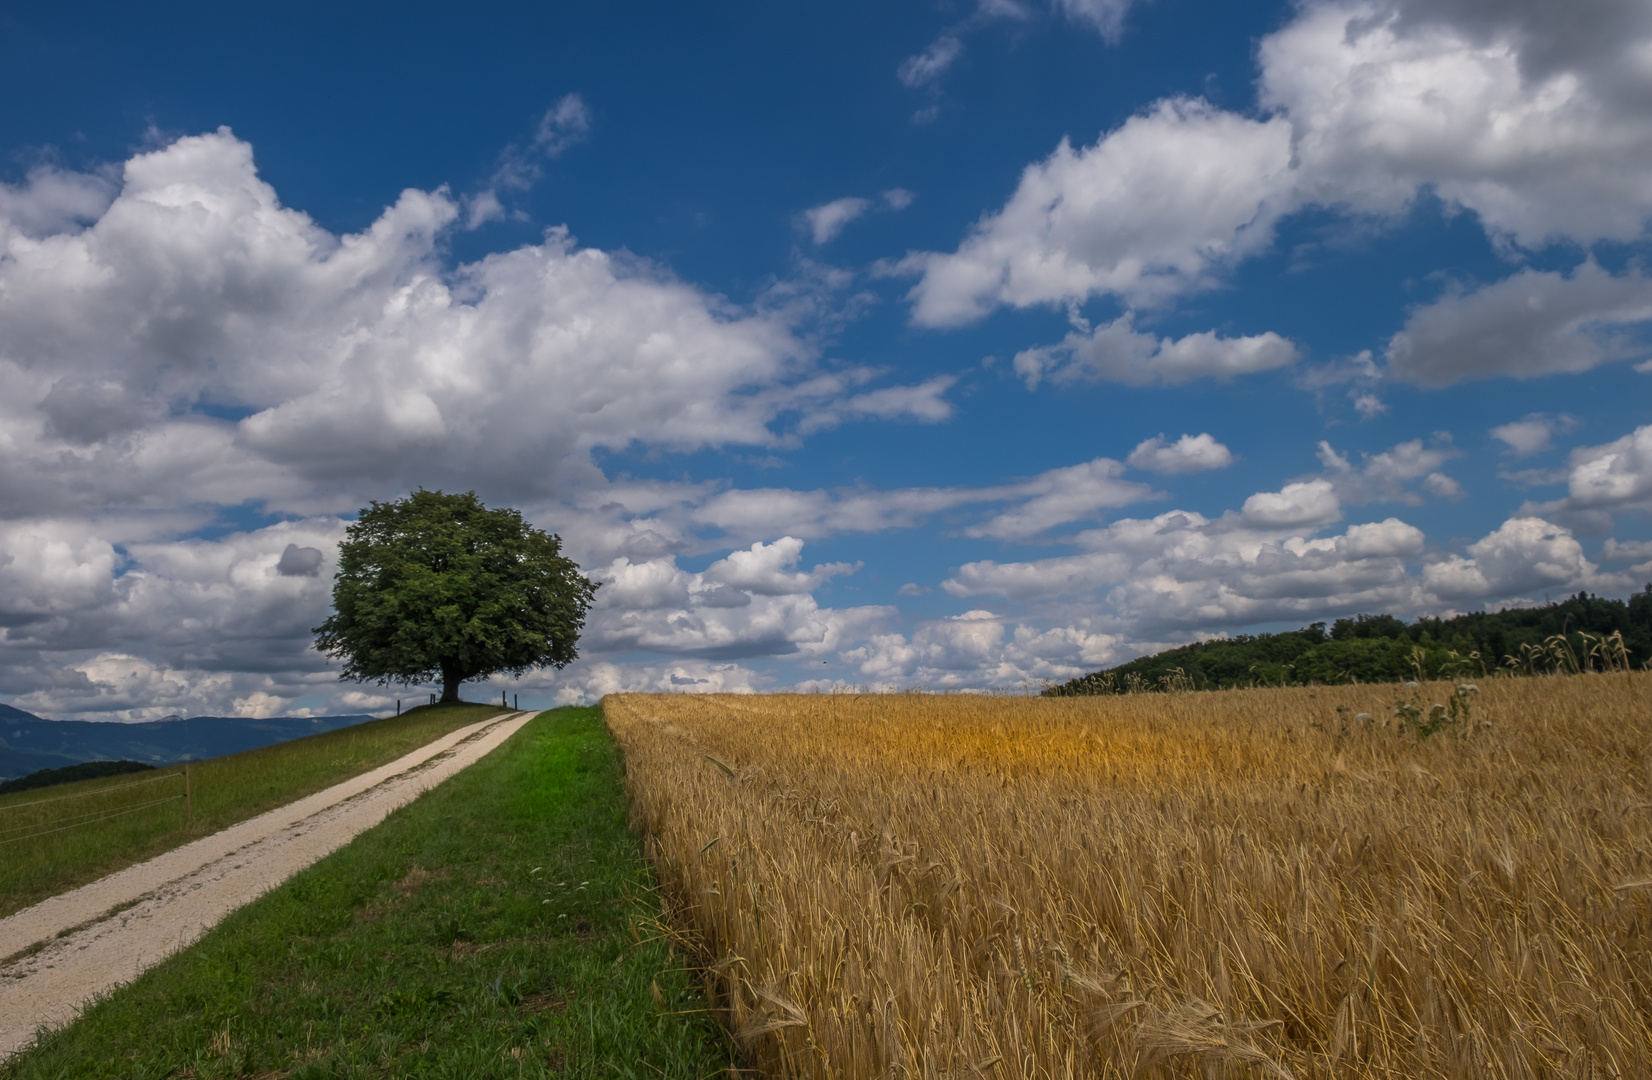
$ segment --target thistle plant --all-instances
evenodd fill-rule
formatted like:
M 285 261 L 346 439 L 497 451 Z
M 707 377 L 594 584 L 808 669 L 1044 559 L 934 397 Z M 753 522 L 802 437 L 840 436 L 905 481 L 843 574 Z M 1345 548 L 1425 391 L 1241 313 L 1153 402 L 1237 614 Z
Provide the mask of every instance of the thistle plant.
M 1398 722 L 1396 730 L 1403 732 L 1409 727 L 1414 727 L 1422 741 L 1437 733 L 1448 729 L 1465 738 L 1472 728 L 1472 698 L 1480 692 L 1477 684 L 1458 683 L 1445 703 L 1433 702 L 1425 712 L 1417 700 L 1396 702 L 1394 716 Z M 1416 683 L 1406 683 L 1408 687 L 1416 688 Z

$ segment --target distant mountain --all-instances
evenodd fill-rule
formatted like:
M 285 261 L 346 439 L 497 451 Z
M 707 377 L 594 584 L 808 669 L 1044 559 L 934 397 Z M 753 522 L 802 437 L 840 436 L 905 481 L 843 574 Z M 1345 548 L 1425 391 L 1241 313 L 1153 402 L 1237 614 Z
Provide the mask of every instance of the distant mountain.
M 48 720 L 0 703 L 0 780 L 20 777 L 44 768 L 60 768 L 88 761 L 125 759 L 159 765 L 226 755 L 355 725 L 375 718 L 364 714 L 317 717 L 281 717 L 273 718 L 209 717 L 175 718 L 132 724 L 122 723 Z

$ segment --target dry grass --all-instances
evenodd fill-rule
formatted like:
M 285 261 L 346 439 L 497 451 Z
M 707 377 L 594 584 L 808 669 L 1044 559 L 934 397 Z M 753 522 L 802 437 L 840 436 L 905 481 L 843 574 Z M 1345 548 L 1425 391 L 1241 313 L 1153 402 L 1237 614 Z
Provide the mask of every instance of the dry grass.
M 673 927 L 707 957 L 714 995 L 753 1063 L 769 1075 L 822 1077 L 1391 1076 L 1652 1076 L 1652 674 L 1490 680 L 1472 700 L 1472 719 L 1425 738 L 1391 721 L 1402 696 L 1427 714 L 1453 687 L 1347 687 L 1052 699 L 939 696 L 609 696 L 605 716 L 625 749 L 634 818 L 660 874 Z

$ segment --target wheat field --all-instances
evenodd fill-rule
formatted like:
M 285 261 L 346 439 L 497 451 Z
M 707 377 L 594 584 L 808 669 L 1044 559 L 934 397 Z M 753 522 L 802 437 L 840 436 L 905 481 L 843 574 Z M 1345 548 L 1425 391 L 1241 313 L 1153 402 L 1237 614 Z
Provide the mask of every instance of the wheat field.
M 605 717 L 624 750 L 634 820 L 662 881 L 668 929 L 705 963 L 708 986 L 751 1066 L 772 1077 L 1598 1077 L 1652 1076 L 1652 673 L 1484 680 L 1475 692 L 1444 683 L 1039 699 L 946 695 L 609 695 Z

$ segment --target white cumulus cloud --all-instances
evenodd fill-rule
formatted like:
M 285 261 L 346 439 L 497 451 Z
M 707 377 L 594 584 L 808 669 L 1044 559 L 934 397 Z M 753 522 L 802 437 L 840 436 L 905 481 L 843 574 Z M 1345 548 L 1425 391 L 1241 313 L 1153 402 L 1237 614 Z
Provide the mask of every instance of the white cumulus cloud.
M 1273 224 L 1290 203 L 1291 132 L 1284 120 L 1253 120 L 1220 110 L 1199 99 L 1164 100 L 1088 147 L 1075 150 L 1065 139 L 1048 158 L 1027 167 L 1006 206 L 982 218 L 954 253 L 918 253 L 907 257 L 896 269 L 922 274 L 911 292 L 914 322 L 928 326 L 954 326 L 975 321 L 999 305 L 1019 307 L 1080 302 L 1097 295 L 1114 295 L 1132 304 L 1157 304 L 1187 290 L 1208 286 L 1220 271 L 1271 243 Z
M 1184 434 L 1173 443 L 1167 441 L 1163 434 L 1141 442 L 1130 453 L 1127 462 L 1133 468 L 1165 474 L 1181 474 L 1225 468 L 1232 464 L 1234 458 L 1229 448 L 1207 433 L 1196 435 Z
M 1652 78 L 1643 58 L 1652 42 L 1652 24 L 1639 5 L 1616 5 L 1624 16 L 1610 33 L 1584 31 L 1585 21 L 1542 4 L 1436 4 L 1367 2 L 1310 4 L 1288 26 L 1262 40 L 1261 104 L 1290 120 L 1306 198 L 1381 213 L 1398 212 L 1426 185 L 1446 200 L 1474 212 L 1491 232 L 1529 246 L 1560 238 L 1581 241 L 1640 238 L 1652 206 L 1652 123 L 1642 103 Z
M 1176 340 L 1134 330 L 1132 316 L 1128 313 L 1091 331 L 1073 331 L 1058 345 L 1023 350 L 1014 357 L 1013 367 L 1031 389 L 1046 378 L 1060 385 L 1085 380 L 1102 380 L 1133 385 L 1180 385 L 1203 377 L 1226 381 L 1240 375 L 1281 368 L 1294 364 L 1301 354 L 1293 343 L 1272 331 L 1253 336 L 1224 338 L 1211 331 L 1190 334 Z
M 1535 412 L 1519 420 L 1492 427 L 1489 432 L 1495 439 L 1504 443 L 1509 454 L 1515 457 L 1526 457 L 1552 449 L 1554 435 L 1567 432 L 1576 427 L 1577 419 L 1563 413 L 1555 417 Z
M 1328 524 L 1339 519 L 1342 513 L 1340 502 L 1331 483 L 1325 479 L 1286 484 L 1280 491 L 1256 493 L 1245 500 L 1242 510 L 1243 518 L 1252 525 L 1266 529 L 1291 529 Z
M 1566 497 L 1557 508 L 1572 512 L 1589 511 L 1652 510 L 1652 425 L 1643 425 L 1623 437 L 1606 444 L 1576 449 L 1569 455 Z
M 1571 6 L 1362 0 L 1308 3 L 1259 45 L 1259 115 L 1240 115 L 1191 98 L 1163 99 L 1086 147 L 1063 140 L 1049 157 L 1028 166 L 1009 200 L 980 219 L 952 252 L 915 252 L 886 270 L 920 275 L 909 295 L 915 324 L 940 327 L 967 324 L 1002 306 L 1074 305 L 1105 295 L 1133 308 L 1158 305 L 1219 282 L 1236 263 L 1270 248 L 1279 219 L 1313 205 L 1368 221 L 1396 220 L 1426 192 L 1475 216 L 1497 245 L 1539 248 L 1557 242 L 1635 241 L 1644 238 L 1652 204 L 1652 17 L 1644 5 L 1600 2 Z M 1626 331 L 1647 321 L 1647 288 L 1638 270 L 1614 277 L 1588 261 L 1570 276 L 1534 271 L 1419 309 L 1389 347 L 1390 370 L 1399 378 L 1434 386 L 1472 377 L 1578 371 L 1627 355 L 1646 355 Z M 1074 0 L 1062 9 L 1103 29 L 1116 26 L 1127 4 Z M 1364 389 L 1355 396 L 1364 416 L 1380 412 L 1381 400 Z
M 1447 433 L 1441 432 L 1426 442 L 1421 439 L 1408 440 L 1378 453 L 1362 453 L 1358 467 L 1323 439 L 1318 444 L 1318 457 L 1325 468 L 1324 477 L 1342 501 L 1356 505 L 1383 501 L 1419 505 L 1424 501 L 1408 484 L 1421 479 L 1424 490 L 1439 497 L 1456 498 L 1462 495 L 1460 485 L 1441 470 L 1445 463 L 1461 456 Z
M 1423 579 L 1427 588 L 1442 599 L 1480 599 L 1513 597 L 1544 589 L 1566 589 L 1591 584 L 1597 568 L 1585 558 L 1581 545 L 1566 528 L 1535 517 L 1515 517 L 1502 524 L 1498 529 L 1468 547 L 1468 557 L 1453 556 L 1425 567 Z

